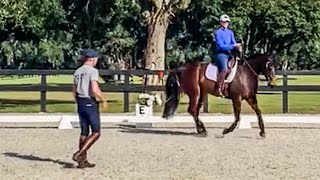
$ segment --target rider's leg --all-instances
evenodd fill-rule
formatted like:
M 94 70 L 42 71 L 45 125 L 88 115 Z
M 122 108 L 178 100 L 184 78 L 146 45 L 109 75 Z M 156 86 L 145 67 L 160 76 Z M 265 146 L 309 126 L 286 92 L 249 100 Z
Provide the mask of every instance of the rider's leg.
M 216 58 L 216 63 L 218 67 L 219 71 L 219 73 L 217 83 L 216 91 L 219 96 L 223 96 L 223 92 L 222 94 L 224 82 L 227 73 L 227 69 L 228 63 L 229 55 L 228 55 L 221 53 L 222 54 L 218 54 Z

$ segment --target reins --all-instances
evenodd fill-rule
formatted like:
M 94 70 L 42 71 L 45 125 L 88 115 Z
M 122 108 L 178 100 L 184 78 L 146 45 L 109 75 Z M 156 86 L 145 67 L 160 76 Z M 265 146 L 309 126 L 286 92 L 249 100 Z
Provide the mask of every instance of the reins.
M 244 61 L 249 68 L 254 74 L 257 78 L 257 79 L 261 80 L 259 76 L 254 70 L 245 58 Z
M 241 59 L 243 59 L 245 63 L 257 78 L 259 80 L 261 80 L 259 76 L 252 67 L 249 63 L 245 58 L 244 52 L 242 50 L 240 53 Z

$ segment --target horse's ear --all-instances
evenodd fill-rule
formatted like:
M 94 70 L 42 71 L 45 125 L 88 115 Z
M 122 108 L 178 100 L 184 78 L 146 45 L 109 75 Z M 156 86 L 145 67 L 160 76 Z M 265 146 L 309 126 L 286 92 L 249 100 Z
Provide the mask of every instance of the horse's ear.
M 266 56 L 270 57 L 274 54 L 270 51 L 269 51 L 264 55 L 268 55 Z
M 274 49 L 270 54 L 269 56 L 273 63 L 276 64 L 276 52 Z

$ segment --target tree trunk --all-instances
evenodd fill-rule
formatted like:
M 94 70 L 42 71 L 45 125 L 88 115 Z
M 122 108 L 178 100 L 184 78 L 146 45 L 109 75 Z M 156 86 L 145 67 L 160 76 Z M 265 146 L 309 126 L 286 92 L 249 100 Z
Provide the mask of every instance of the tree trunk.
M 162 8 L 158 10 L 152 15 L 148 25 L 148 35 L 147 46 L 144 57 L 145 64 L 145 68 L 151 70 L 165 70 L 165 50 L 166 32 L 168 27 L 169 17 L 170 16 L 166 10 Z M 149 85 L 160 85 L 160 80 L 158 75 L 153 75 L 155 76 L 148 76 L 146 84 Z
M 168 17 L 165 11 L 161 10 L 158 14 L 159 15 L 155 14 L 148 26 L 148 35 L 147 46 L 145 54 L 145 64 L 147 69 L 151 69 L 152 66 L 155 65 L 157 70 L 164 70 L 165 66 L 165 47 L 166 33 L 168 26 Z

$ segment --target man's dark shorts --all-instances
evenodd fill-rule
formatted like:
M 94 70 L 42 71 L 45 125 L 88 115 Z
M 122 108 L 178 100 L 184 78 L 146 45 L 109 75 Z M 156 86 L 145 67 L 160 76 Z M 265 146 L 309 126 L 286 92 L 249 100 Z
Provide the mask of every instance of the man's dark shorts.
M 99 104 L 93 99 L 89 98 L 85 98 L 77 97 L 78 111 L 80 122 L 81 131 L 81 135 L 88 136 L 89 134 L 89 125 L 91 128 L 92 133 L 99 133 L 100 131 L 100 121 Z

